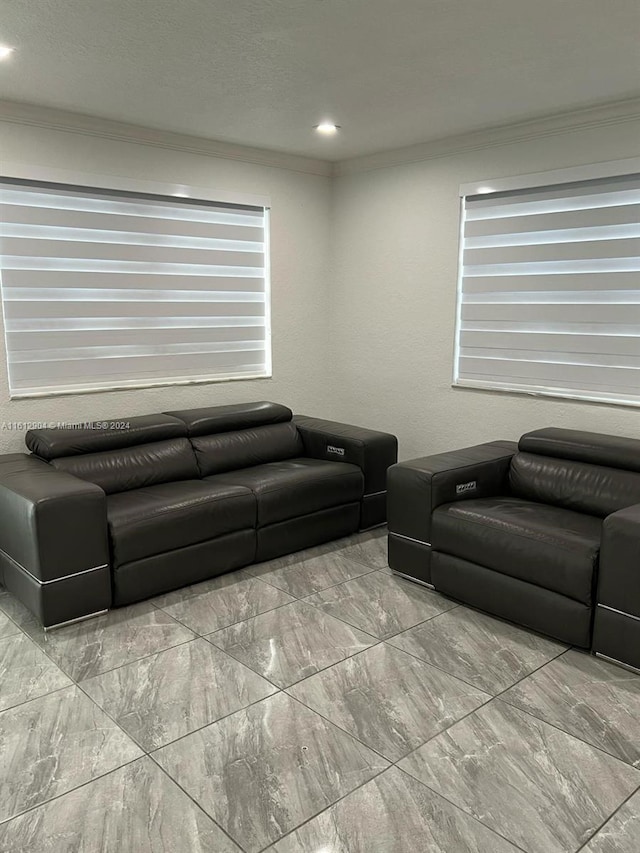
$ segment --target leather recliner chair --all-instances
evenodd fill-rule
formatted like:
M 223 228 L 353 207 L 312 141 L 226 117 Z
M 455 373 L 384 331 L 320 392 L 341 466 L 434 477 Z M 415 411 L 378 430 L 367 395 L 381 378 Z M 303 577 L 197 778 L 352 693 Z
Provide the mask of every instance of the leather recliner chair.
M 249 564 L 269 559 L 385 523 L 386 469 L 397 460 L 397 441 L 393 435 L 304 416 L 293 417 L 290 409 L 277 403 L 261 402 L 140 416 L 81 428 L 31 430 L 25 439 L 32 454 L 0 455 L 0 581 L 33 612 L 47 628 L 188 585 Z
M 640 440 L 569 430 L 550 428 L 527 433 L 516 443 L 499 441 L 392 465 L 388 473 L 389 564 L 394 571 L 477 608 L 635 668 L 640 668 Z

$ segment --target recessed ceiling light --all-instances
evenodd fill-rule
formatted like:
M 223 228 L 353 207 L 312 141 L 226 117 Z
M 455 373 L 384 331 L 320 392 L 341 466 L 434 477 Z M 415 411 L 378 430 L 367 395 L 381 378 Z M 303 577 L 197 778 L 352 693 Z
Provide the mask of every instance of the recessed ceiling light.
M 15 48 L 8 46 L 4 45 L 0 45 L 0 61 L 8 58 L 15 52 Z
M 335 135 L 340 128 L 340 126 L 334 124 L 329 122 L 323 122 L 313 127 L 317 132 L 323 135 Z

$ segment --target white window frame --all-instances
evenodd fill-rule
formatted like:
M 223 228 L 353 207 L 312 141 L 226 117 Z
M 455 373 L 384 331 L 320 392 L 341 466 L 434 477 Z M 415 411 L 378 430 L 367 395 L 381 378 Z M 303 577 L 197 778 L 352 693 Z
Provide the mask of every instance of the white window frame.
M 120 384 L 112 382 L 101 387 L 56 387 L 45 391 L 27 392 L 11 389 L 4 319 L 4 302 L 0 298 L 2 334 L 5 350 L 5 371 L 11 399 L 39 398 L 167 386 L 184 385 L 215 384 L 221 382 L 262 380 L 272 378 L 271 303 L 270 242 L 270 196 L 244 193 L 192 185 L 143 180 L 122 176 L 98 174 L 4 161 L 1 166 L 0 180 L 21 180 L 29 183 L 58 184 L 77 189 L 116 191 L 132 195 L 186 198 L 196 201 L 260 208 L 264 208 L 264 283 L 265 305 L 265 371 L 255 375 L 217 377 L 213 376 L 191 378 L 127 381 Z
M 488 179 L 461 184 L 459 188 L 460 204 L 460 223 L 454 349 L 453 358 L 453 387 L 470 388 L 539 397 L 548 397 L 635 407 L 640 407 L 640 388 L 637 398 L 622 399 L 618 396 L 609 396 L 605 393 L 595 393 L 578 390 L 551 388 L 490 381 L 461 378 L 460 371 L 464 266 L 463 261 L 464 248 L 465 202 L 467 196 L 481 195 L 546 187 L 557 187 L 570 183 L 640 174 L 640 157 L 618 160 L 509 177 Z

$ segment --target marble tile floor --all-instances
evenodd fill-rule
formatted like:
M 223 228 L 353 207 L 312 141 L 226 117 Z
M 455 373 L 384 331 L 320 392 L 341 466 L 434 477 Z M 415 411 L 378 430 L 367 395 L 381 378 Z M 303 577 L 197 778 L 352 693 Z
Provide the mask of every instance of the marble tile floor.
M 473 610 L 391 574 L 386 562 L 385 530 L 347 538 L 258 565 L 46 634 L 11 595 L 0 587 L 0 852 L 10 853 L 337 853 L 638 853 L 640 846 L 640 676 Z

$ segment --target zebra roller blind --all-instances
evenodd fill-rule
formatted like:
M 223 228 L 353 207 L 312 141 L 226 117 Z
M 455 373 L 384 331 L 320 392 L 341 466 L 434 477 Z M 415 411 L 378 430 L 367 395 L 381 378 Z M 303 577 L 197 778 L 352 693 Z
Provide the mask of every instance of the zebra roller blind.
M 10 393 L 16 397 L 216 380 L 244 379 L 271 375 L 268 290 L 268 213 L 267 209 L 48 184 L 38 185 L 5 181 L 0 183 L 0 269 Z
M 455 384 L 475 387 L 640 405 L 640 175 L 634 175 L 522 190 L 463 197 L 462 256 L 459 285 Z

